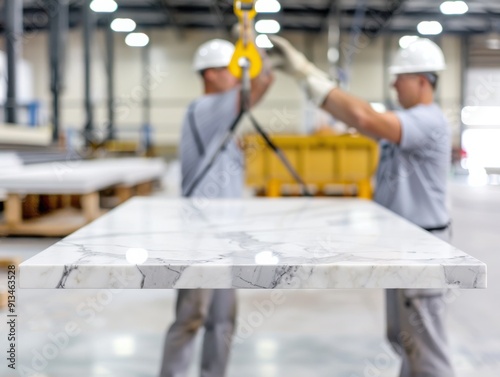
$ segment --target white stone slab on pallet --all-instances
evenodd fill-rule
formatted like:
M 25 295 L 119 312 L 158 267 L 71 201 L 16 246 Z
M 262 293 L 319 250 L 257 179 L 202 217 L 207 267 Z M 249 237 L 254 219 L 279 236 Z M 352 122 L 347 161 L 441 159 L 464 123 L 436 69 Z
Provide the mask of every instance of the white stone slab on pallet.
M 165 170 L 165 164 L 159 159 L 128 158 L 130 159 L 117 159 L 86 161 L 74 161 L 47 163 L 27 166 L 22 169 L 11 174 L 0 176 L 0 188 L 3 192 L 26 194 L 83 194 L 102 190 L 108 187 L 121 184 L 132 185 L 161 178 Z

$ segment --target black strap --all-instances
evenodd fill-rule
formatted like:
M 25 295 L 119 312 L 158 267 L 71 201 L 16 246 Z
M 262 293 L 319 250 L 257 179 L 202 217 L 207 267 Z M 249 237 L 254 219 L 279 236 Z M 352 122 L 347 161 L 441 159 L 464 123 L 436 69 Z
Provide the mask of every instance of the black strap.
M 200 156 L 204 156 L 205 154 L 205 149 L 201 139 L 201 137 L 197 127 L 195 119 L 194 112 L 196 106 L 196 102 L 193 102 L 190 106 L 188 110 L 188 120 L 189 126 L 193 134 L 195 142 L 197 146 L 198 152 Z
M 446 230 L 451 224 L 451 222 L 448 222 L 446 225 L 440 226 L 429 228 L 422 228 L 425 230 L 429 232 L 440 231 Z
M 234 120 L 231 126 L 227 131 L 221 143 L 216 150 L 215 153 L 201 171 L 194 179 L 188 187 L 185 194 L 185 197 L 190 197 L 196 188 L 209 171 L 217 159 L 220 154 L 224 149 L 234 135 L 234 131 L 244 113 L 241 108 L 237 116 Z

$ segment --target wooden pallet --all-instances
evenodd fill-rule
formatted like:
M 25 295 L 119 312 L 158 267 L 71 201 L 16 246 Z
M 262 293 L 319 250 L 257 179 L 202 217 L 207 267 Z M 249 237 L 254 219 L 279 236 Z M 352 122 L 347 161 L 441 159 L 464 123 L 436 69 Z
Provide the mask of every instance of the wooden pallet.
M 104 213 L 99 206 L 99 192 L 75 196 L 71 195 L 29 195 L 24 198 L 19 194 L 9 194 L 5 203 L 5 215 L 4 223 L 0 225 L 0 235 L 20 235 L 43 236 L 53 237 L 56 236 L 65 236 L 75 231 L 81 227 L 94 220 Z
M 29 168 L 24 168 L 21 176 L 8 176 L 0 178 L 0 185 L 7 194 L 4 209 L 4 221 L 0 223 L 0 234 L 9 235 L 66 236 L 86 224 L 94 220 L 102 214 L 101 207 L 106 200 L 111 204 L 104 208 L 113 208 L 135 195 L 147 195 L 151 193 L 154 182 L 161 177 L 165 164 L 159 159 L 152 160 L 130 158 L 132 159 L 100 161 L 83 161 L 74 166 L 43 164 Z M 111 194 L 106 197 L 106 191 Z
M 0 235 L 62 237 L 70 234 L 107 212 L 100 207 L 100 196 L 98 191 L 83 195 L 43 195 L 31 194 L 23 196 L 19 194 L 8 194 L 4 206 L 4 222 L 0 224 Z M 155 181 L 147 181 L 132 185 L 119 185 L 114 188 L 114 197 L 111 204 L 108 208 L 112 208 L 122 203 L 136 195 L 143 196 L 152 194 Z
M 142 182 L 135 185 L 118 185 L 115 190 L 115 194 L 118 198 L 120 204 L 124 202 L 132 197 L 136 195 L 139 196 L 147 196 L 152 194 L 155 182 L 156 181 L 145 181 L 147 182 Z

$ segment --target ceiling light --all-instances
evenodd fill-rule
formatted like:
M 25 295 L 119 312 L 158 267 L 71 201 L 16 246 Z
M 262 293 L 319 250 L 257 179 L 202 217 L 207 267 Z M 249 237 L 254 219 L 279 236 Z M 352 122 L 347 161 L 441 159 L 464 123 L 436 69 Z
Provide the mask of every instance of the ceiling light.
M 116 32 L 130 32 L 136 29 L 136 24 L 132 19 L 126 18 L 115 18 L 111 23 L 111 29 Z
M 91 10 L 95 11 L 93 12 L 97 12 L 110 13 L 116 11 L 117 7 L 118 7 L 117 3 L 113 0 L 93 0 L 90 5 Z
M 279 32 L 280 30 L 280 24 L 275 20 L 260 20 L 255 23 L 255 28 L 258 33 L 267 34 L 275 34 Z
M 443 14 L 448 15 L 459 15 L 467 13 L 469 9 L 467 4 L 463 1 L 446 1 L 441 4 L 440 9 Z
M 423 21 L 418 24 L 417 29 L 420 34 L 425 35 L 436 35 L 440 34 L 443 30 L 442 26 L 439 22 L 435 21 Z
M 256 43 L 257 47 L 261 48 L 265 48 L 268 49 L 273 47 L 273 45 L 268 36 L 264 34 L 261 34 L 256 37 Z
M 131 33 L 127 35 L 125 39 L 125 43 L 129 46 L 134 47 L 142 47 L 146 46 L 149 42 L 149 38 L 146 34 L 142 33 Z
M 404 49 L 405 48 L 406 48 L 412 43 L 419 39 L 419 37 L 417 36 L 412 36 L 408 35 L 400 38 L 399 42 L 399 46 Z
M 257 0 L 256 4 L 255 5 L 255 10 L 259 13 L 277 13 L 281 10 L 281 6 L 279 2 L 276 0 Z

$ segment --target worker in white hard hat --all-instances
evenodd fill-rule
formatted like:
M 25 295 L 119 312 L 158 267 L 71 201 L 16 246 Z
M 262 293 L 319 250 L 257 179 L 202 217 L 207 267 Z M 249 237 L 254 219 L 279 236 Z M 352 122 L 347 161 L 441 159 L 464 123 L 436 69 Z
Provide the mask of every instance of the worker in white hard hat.
M 402 110 L 379 113 L 372 109 L 369 103 L 338 89 L 328 76 L 310 62 L 287 41 L 279 37 L 270 37 L 276 51 L 281 59 L 281 68 L 304 84 L 311 100 L 338 119 L 355 128 L 362 133 L 380 141 L 381 155 L 377 173 L 375 201 L 439 237 L 448 241 L 450 232 L 450 216 L 446 207 L 446 190 L 451 151 L 450 130 L 442 111 L 433 100 L 439 72 L 445 69 L 445 60 L 441 49 L 429 39 L 418 39 L 407 47 L 399 50 L 389 71 L 396 76 L 394 84 Z M 444 312 L 445 303 L 443 290 L 418 289 L 387 290 L 386 295 L 388 337 L 395 350 L 402 356 L 401 377 L 453 377 L 454 373 L 451 365 L 446 337 Z
M 187 191 L 200 172 L 215 153 L 221 141 L 239 113 L 240 105 L 240 83 L 227 69 L 235 50 L 233 43 L 220 39 L 215 39 L 202 44 L 195 53 L 193 68 L 203 81 L 204 94 L 190 104 L 183 123 L 180 147 L 180 155 L 183 197 L 187 195 Z M 182 377 L 187 376 L 193 352 L 195 337 L 200 327 L 205 329 L 200 373 L 201 377 L 223 377 L 226 369 L 236 317 L 236 297 L 234 289 L 182 289 L 178 291 L 175 322 L 171 325 L 166 337 L 160 377 Z M 241 198 L 243 194 L 244 171 L 243 166 L 243 153 L 233 139 L 221 153 L 207 174 L 201 181 L 191 196 L 197 198 L 192 204 L 211 205 L 203 199 Z M 273 80 L 272 72 L 267 68 L 251 82 L 250 104 L 255 105 L 266 92 Z

